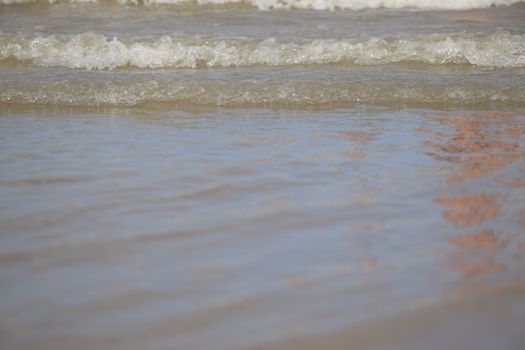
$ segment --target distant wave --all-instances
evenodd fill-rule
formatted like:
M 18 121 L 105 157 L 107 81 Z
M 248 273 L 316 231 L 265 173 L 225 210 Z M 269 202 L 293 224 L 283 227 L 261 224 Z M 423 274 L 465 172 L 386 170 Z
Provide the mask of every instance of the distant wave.
M 434 65 L 451 64 L 463 64 L 491 68 L 508 68 L 525 67 L 525 35 L 512 35 L 504 30 L 490 35 L 468 35 L 464 34 L 444 35 L 435 35 L 401 38 L 360 40 L 356 38 L 338 40 L 324 39 L 295 42 L 279 42 L 272 38 L 264 40 L 244 39 L 207 39 L 162 37 L 157 39 L 117 38 L 110 39 L 100 34 L 91 32 L 70 36 L 26 37 L 16 34 L 0 33 L 0 62 L 18 61 L 38 66 L 61 67 L 80 69 L 113 69 L 129 66 L 144 69 L 169 68 L 229 67 L 259 65 L 282 66 L 337 63 L 359 65 L 382 65 L 406 62 L 414 62 Z
M 62 2 L 87 3 L 108 2 L 112 1 L 124 5 L 144 5 L 148 6 L 155 5 L 179 4 L 213 5 L 236 4 L 246 4 L 254 6 L 261 10 L 278 9 L 302 9 L 325 10 L 334 10 L 338 9 L 359 10 L 382 8 L 397 9 L 410 8 L 430 10 L 448 9 L 453 10 L 459 10 L 479 8 L 485 8 L 493 6 L 509 5 L 525 2 L 525 0 L 0 0 L 1 4 L 13 4 L 37 2 L 47 2 L 51 4 Z

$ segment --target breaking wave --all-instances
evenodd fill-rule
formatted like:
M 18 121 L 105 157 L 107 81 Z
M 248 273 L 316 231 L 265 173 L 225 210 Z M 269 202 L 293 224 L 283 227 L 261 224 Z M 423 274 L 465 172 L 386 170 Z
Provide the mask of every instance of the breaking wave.
M 464 64 L 489 68 L 510 68 L 525 67 L 525 35 L 513 35 L 503 30 L 490 35 L 442 34 L 415 37 L 360 40 L 356 38 L 338 40 L 324 39 L 296 42 L 280 42 L 272 38 L 264 40 L 244 39 L 216 39 L 176 38 L 166 36 L 154 39 L 127 38 L 129 39 L 108 38 L 100 34 L 90 32 L 69 36 L 41 36 L 30 38 L 16 34 L 0 33 L 0 61 L 15 60 L 39 66 L 84 69 L 113 69 L 130 66 L 144 69 L 167 68 L 232 67 L 259 65 L 272 66 L 283 66 L 338 63 L 360 65 L 381 65 L 408 62 L 436 65 L 449 64 Z
M 154 5 L 179 4 L 212 5 L 237 4 L 248 4 L 262 10 L 279 9 L 302 9 L 325 10 L 334 10 L 338 9 L 359 10 L 382 8 L 397 9 L 410 8 L 430 10 L 448 9 L 455 10 L 459 10 L 479 8 L 485 8 L 493 6 L 510 5 L 525 1 L 523 0 L 0 0 L 2 4 L 13 4 L 37 2 L 47 2 L 51 4 L 59 2 L 86 3 L 109 2 L 113 2 L 124 5 L 143 5 L 150 6 Z

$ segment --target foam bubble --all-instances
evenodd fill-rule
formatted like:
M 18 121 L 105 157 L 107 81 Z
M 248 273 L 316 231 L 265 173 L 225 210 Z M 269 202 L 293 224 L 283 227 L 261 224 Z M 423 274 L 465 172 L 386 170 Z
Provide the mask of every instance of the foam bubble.
M 0 34 L 0 60 L 17 60 L 39 66 L 75 68 L 80 69 L 113 69 L 129 66 L 145 69 L 250 66 L 254 65 L 283 66 L 337 63 L 359 65 L 381 65 L 405 62 L 412 62 L 436 65 L 449 64 L 467 64 L 475 66 L 493 68 L 508 68 L 525 67 L 525 35 L 512 35 L 504 30 L 490 35 L 468 35 L 464 34 L 423 36 L 417 37 L 361 40 L 353 38 L 339 40 L 323 39 L 295 42 L 279 42 L 273 38 L 264 40 L 242 39 L 218 39 L 174 38 L 167 36 L 150 40 L 134 38 L 123 40 L 116 38 L 107 38 L 103 35 L 91 32 L 70 36 L 54 36 L 29 38 L 14 34 Z
M 503 86 L 489 82 L 480 83 L 455 81 L 451 82 L 446 81 L 440 82 L 414 79 L 409 85 L 395 79 L 389 82 L 376 81 L 364 82 L 341 79 L 333 81 L 305 80 L 271 81 L 257 81 L 211 80 L 142 78 L 128 79 L 72 80 L 64 81 L 45 81 L 7 82 L 0 91 L 0 103 L 104 106 L 128 106 L 165 104 L 179 106 L 206 106 L 245 107 L 266 106 L 304 108 L 317 106 L 332 107 L 351 105 L 358 103 L 393 105 L 434 105 L 445 106 L 488 105 L 495 103 L 500 107 L 504 105 L 525 106 L 525 89 L 521 86 Z

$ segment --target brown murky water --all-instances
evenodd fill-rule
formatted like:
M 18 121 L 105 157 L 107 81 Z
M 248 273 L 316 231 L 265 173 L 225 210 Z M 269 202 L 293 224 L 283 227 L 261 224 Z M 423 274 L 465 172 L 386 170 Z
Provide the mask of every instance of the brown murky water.
M 0 119 L 0 343 L 2 349 L 439 349 L 523 349 L 525 327 L 525 115 L 517 111 L 509 112 L 367 108 L 322 111 L 276 111 L 265 109 L 241 109 L 180 112 L 138 110 L 88 111 L 62 109 L 23 111 L 5 108 Z
M 297 350 L 382 350 L 524 350 L 525 342 L 525 0 L 73 0 L 0 0 L 0 350 Z

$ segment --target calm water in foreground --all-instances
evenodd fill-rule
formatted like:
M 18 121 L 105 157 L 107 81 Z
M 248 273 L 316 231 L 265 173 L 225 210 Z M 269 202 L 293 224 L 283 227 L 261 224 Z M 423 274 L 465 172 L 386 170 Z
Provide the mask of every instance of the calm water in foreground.
M 22 112 L 4 109 L 0 121 L 0 242 L 0 326 L 2 349 L 354 349 L 439 349 L 443 346 L 467 349 L 520 349 L 524 343 L 525 311 L 525 115 L 515 112 L 404 110 L 360 108 L 325 111 L 217 110 L 187 112 L 149 111 L 87 112 L 64 110 Z

